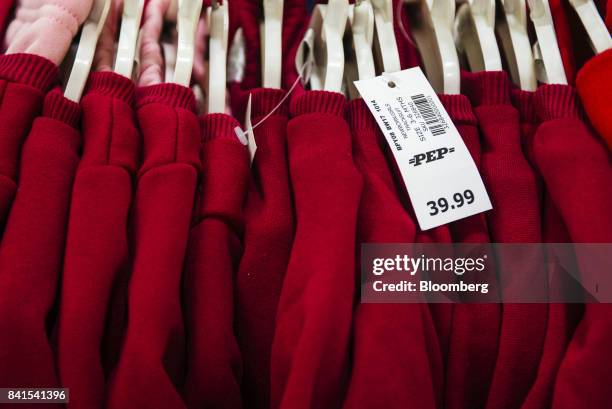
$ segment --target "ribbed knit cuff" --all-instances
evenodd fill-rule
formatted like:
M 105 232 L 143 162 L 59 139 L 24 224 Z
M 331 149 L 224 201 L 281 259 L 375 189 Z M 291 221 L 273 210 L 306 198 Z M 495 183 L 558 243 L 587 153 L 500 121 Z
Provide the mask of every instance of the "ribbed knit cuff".
M 444 108 L 447 112 L 454 124 L 464 124 L 475 125 L 477 121 L 470 102 L 468 98 L 464 95 L 455 95 L 439 94 L 438 96 Z
M 60 89 L 56 88 L 46 95 L 43 108 L 43 117 L 45 117 L 63 122 L 72 127 L 78 129 L 79 122 L 81 113 L 81 109 L 79 104 L 64 97 Z
M 86 90 L 86 93 L 95 93 L 122 100 L 130 105 L 133 101 L 135 90 L 135 85 L 133 81 L 121 75 L 111 72 L 95 72 L 90 74 Z
M 602 53 L 595 56 L 588 61 L 579 71 L 576 80 L 576 86 L 579 90 L 584 87 L 589 83 L 593 83 L 593 78 L 609 78 L 610 76 L 612 64 L 612 49 L 608 49 Z
M 258 88 L 251 91 L 251 96 L 252 94 L 251 117 L 254 120 L 266 116 L 276 107 L 285 96 L 286 92 L 281 89 Z M 288 101 L 284 101 L 273 114 L 275 115 L 288 116 L 289 112 Z
M 578 97 L 575 89 L 569 85 L 553 84 L 540 85 L 535 94 L 535 99 L 536 109 L 538 116 L 541 121 L 569 118 L 574 118 L 579 119 L 582 117 Z
M 221 113 L 216 113 L 212 114 L 207 114 L 200 117 L 202 141 L 204 142 L 216 139 L 227 139 L 239 141 L 234 130 L 235 128 L 240 126 L 239 122 L 229 115 Z
M 339 93 L 326 91 L 307 91 L 294 99 L 291 103 L 291 112 L 292 116 L 304 115 L 313 113 L 334 115 L 343 117 L 346 109 L 347 102 L 345 96 Z
M 474 107 L 486 105 L 505 105 L 511 103 L 510 96 L 510 82 L 507 73 L 503 71 L 483 71 L 474 73 L 466 72 L 462 72 L 461 76 L 462 88 L 465 94 L 468 96 Z
M 51 61 L 41 56 L 31 54 L 19 53 L 18 54 L 0 55 L 0 78 L 10 81 L 30 86 L 38 89 L 44 92 L 48 90 L 54 83 L 58 81 L 59 71 L 57 66 Z
M 524 91 L 519 89 L 512 89 L 511 94 L 513 104 L 518 111 L 521 119 L 521 122 L 525 123 L 536 124 L 538 121 L 538 117 L 535 102 L 535 92 L 528 91 Z
M 347 114 L 348 121 L 351 129 L 355 130 L 368 129 L 376 128 L 378 126 L 375 119 L 363 99 L 359 98 L 351 101 L 348 103 Z
M 138 108 L 148 104 L 157 103 L 168 105 L 174 108 L 182 108 L 195 112 L 196 106 L 195 97 L 191 89 L 177 84 L 168 83 L 164 84 L 160 84 L 139 88 L 136 89 L 136 104 Z

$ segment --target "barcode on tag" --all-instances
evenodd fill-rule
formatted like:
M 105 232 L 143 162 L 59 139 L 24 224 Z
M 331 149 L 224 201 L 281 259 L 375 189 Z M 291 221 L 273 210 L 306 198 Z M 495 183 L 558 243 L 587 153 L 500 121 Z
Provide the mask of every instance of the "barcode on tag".
M 438 136 L 446 134 L 447 124 L 436 109 L 431 101 L 422 94 L 418 94 L 410 96 L 420 114 L 425 122 L 429 130 L 434 136 Z
M 426 230 L 486 211 L 491 209 L 491 203 L 477 168 L 464 142 L 436 94 L 420 69 L 415 68 L 393 73 L 386 73 L 378 77 L 354 82 L 357 88 L 377 122 L 387 141 L 399 168 L 407 190 L 417 219 L 422 230 Z

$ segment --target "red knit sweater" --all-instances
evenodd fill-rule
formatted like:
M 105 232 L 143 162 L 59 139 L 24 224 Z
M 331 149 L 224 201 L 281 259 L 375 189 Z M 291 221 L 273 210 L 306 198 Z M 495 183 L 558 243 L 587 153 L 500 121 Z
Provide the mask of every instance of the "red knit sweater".
M 112 377 L 107 397 L 107 407 L 114 409 L 144 407 L 184 408 L 183 400 L 175 387 L 184 378 L 184 336 L 180 284 L 199 169 L 200 131 L 197 117 L 194 112 L 195 100 L 190 89 L 173 84 L 161 84 L 137 90 L 138 121 L 144 138 L 144 161 L 139 171 L 131 222 L 134 248 L 132 273 L 129 285 L 128 322 L 120 358 L 116 369 Z
M 344 117 L 345 99 L 341 94 L 320 91 L 308 91 L 294 101 L 292 108 L 293 117 L 288 126 L 288 145 L 290 172 L 295 199 L 297 229 L 280 301 L 271 358 L 271 408 L 337 408 L 343 400 L 347 381 L 348 369 L 347 362 L 354 293 L 355 243 L 357 213 L 362 186 L 361 177 L 352 162 L 350 132 Z
M 241 380 L 242 370 L 240 353 L 234 334 L 234 278 L 242 248 L 240 238 L 243 227 L 242 207 L 247 187 L 249 168 L 249 161 L 246 147 L 239 142 L 233 130 L 239 122 L 224 114 L 209 114 L 201 117 L 203 139 L 201 188 L 193 226 L 191 230 L 183 284 L 183 295 L 187 332 L 187 373 L 184 390 L 187 408 L 213 407 L 230 409 L 242 407 L 239 384 Z
M 109 314 L 116 308 L 111 301 L 119 282 L 124 281 L 129 265 L 129 255 L 127 231 L 128 217 L 132 199 L 133 181 L 140 153 L 140 136 L 136 126 L 132 104 L 135 84 L 127 78 L 109 72 L 91 74 L 88 88 L 82 101 L 83 113 L 83 157 L 77 171 L 73 188 L 63 272 L 58 339 L 58 367 L 63 387 L 71 388 L 70 401 L 71 406 L 83 408 L 103 408 L 107 376 L 116 360 L 124 323 L 115 319 L 118 314 Z
M 45 99 L 42 116 L 36 119 L 24 145 L 21 157 L 19 187 L 8 221 L 0 250 L 0 355 L 0 384 L 10 387 L 58 387 L 58 381 L 49 333 L 55 322 L 55 317 L 49 314 L 54 304 L 61 270 L 71 192 L 74 175 L 79 161 L 81 137 L 77 130 L 80 113 L 79 105 L 64 98 L 59 90 L 53 90 Z

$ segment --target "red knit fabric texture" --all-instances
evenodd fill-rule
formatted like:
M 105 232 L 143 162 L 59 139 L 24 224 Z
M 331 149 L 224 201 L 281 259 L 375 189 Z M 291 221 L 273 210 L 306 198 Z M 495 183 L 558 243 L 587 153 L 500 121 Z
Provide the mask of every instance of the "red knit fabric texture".
M 441 386 L 443 382 L 443 366 L 434 326 L 427 305 L 413 304 L 364 304 L 358 303 L 354 314 L 353 327 L 352 368 L 348 392 L 344 404 L 344 408 L 371 408 L 375 407 L 396 408 L 434 408 L 441 399 Z M 392 184 L 392 176 L 379 145 L 380 132 L 373 117 L 361 99 L 350 102 L 348 115 L 353 137 L 353 153 L 356 165 L 364 178 L 364 186 L 358 214 L 357 235 L 358 244 L 371 243 L 413 243 L 417 226 L 405 211 Z M 355 280 L 360 283 L 360 272 L 358 267 Z M 381 349 L 381 340 L 385 340 L 385 346 Z
M 181 306 L 181 277 L 186 249 L 200 163 L 200 131 L 197 117 L 191 108 L 195 106 L 194 97 L 190 89 L 172 84 L 161 84 L 137 90 L 138 121 L 144 140 L 144 161 L 139 171 L 131 218 L 133 260 L 129 290 L 127 327 L 119 361 L 111 379 L 107 397 L 107 408 L 165 407 L 169 409 L 186 407 L 176 387 L 184 380 L 185 350 L 184 330 Z
M 575 90 L 571 86 L 559 85 L 542 85 L 536 93 L 537 108 L 543 123 L 539 126 L 534 143 L 534 154 L 551 199 L 559 210 L 572 241 L 579 243 L 612 243 L 612 217 L 608 214 L 612 201 L 612 188 L 609 182 L 612 177 L 609 154 L 601 141 L 596 138 L 580 118 L 580 111 Z M 607 305 L 587 304 L 584 316 L 579 324 L 561 363 L 556 379 L 552 404 L 552 408 L 589 407 L 605 407 L 612 378 L 608 369 L 610 364 L 609 344 L 612 340 L 612 332 L 607 324 L 612 317 L 612 309 Z M 590 259 L 576 255 L 581 273 L 587 276 L 597 273 Z
M 465 408 L 484 407 L 496 360 L 501 313 L 499 305 L 461 305 L 454 305 L 446 375 L 446 404 L 448 408 Z M 469 99 L 463 95 L 439 95 L 440 100 L 460 134 L 479 170 L 481 166 L 481 149 L 476 117 L 473 112 Z M 479 214 L 449 224 L 454 243 L 486 243 L 490 241 L 485 215 Z
M 295 117 L 288 124 L 288 149 L 291 180 L 295 199 L 297 229 L 279 305 L 271 361 L 271 408 L 334 408 L 341 406 L 347 382 L 348 354 L 354 293 L 356 220 L 362 186 L 361 177 L 353 164 L 349 128 L 344 118 L 345 98 L 340 94 L 322 91 L 308 91 L 293 102 L 292 111 Z
M 111 302 L 121 282 L 125 281 L 129 265 L 129 255 L 127 231 L 128 215 L 132 199 L 133 181 L 140 152 L 140 137 L 136 125 L 132 105 L 133 81 L 108 71 L 108 73 L 91 73 L 89 85 L 82 100 L 83 118 L 82 128 L 84 141 L 83 154 L 74 182 L 65 254 L 61 296 L 58 338 L 58 366 L 62 385 L 71 389 L 70 408 L 103 408 L 107 378 L 116 359 L 124 322 L 117 325 L 112 313 L 117 307 Z
M 541 218 L 537 179 L 521 148 L 521 131 L 519 113 L 511 104 L 509 79 L 506 72 L 464 74 L 465 91 L 471 98 L 482 136 L 482 155 L 481 172 L 494 208 L 486 214 L 492 241 L 500 243 L 541 243 Z M 508 407 L 519 407 L 527 394 L 536 376 L 544 341 L 547 315 L 546 305 L 505 304 L 502 309 L 502 319 L 496 364 L 487 402 L 487 408 Z M 546 278 L 543 271 L 533 269 L 534 263 L 532 259 L 539 259 L 540 253 L 535 249 L 533 254 L 523 257 L 513 273 L 531 277 L 535 285 L 545 286 Z M 503 287 L 508 292 L 513 289 Z
M 224 114 L 209 114 L 201 118 L 203 140 L 201 186 L 193 224 L 190 234 L 183 285 L 183 296 L 187 333 L 187 351 L 188 361 L 184 392 L 186 407 L 191 408 L 213 407 L 232 409 L 242 408 L 240 385 L 242 375 L 241 356 L 234 334 L 234 277 L 242 251 L 241 236 L 243 225 L 242 209 L 247 187 L 249 170 L 249 160 L 246 147 L 239 142 L 233 130 L 238 124 L 236 120 Z
M 612 80 L 609 75 L 612 70 L 612 50 L 608 50 L 594 57 L 582 67 L 578 74 L 576 85 L 583 106 L 593 126 L 608 145 L 610 151 L 612 151 L 612 121 L 610 121 L 610 112 L 612 112 Z
M 4 227 L 17 189 L 17 174 L 21 147 L 32 125 L 34 118 L 40 113 L 45 94 L 57 77 L 57 68 L 52 62 L 41 57 L 26 54 L 0 55 L 0 121 L 0 234 Z
M 245 209 L 246 222 L 244 240 L 244 250 L 236 280 L 237 311 L 236 322 L 237 333 L 244 362 L 244 374 L 243 391 L 246 406 L 250 408 L 268 408 L 270 398 L 270 357 L 278 303 L 293 241 L 295 226 L 287 154 L 287 137 L 288 107 L 285 102 L 275 113 L 254 129 L 257 150 L 252 169 Z M 279 103 L 284 95 L 284 90 L 262 89 L 253 90 L 252 109 L 252 122 L 257 123 Z
M 79 160 L 81 137 L 75 128 L 59 120 L 45 117 L 44 113 L 34 123 L 23 147 L 21 158 L 19 187 L 11 210 L 0 250 L 0 347 L 0 384 L 12 387 L 27 385 L 31 387 L 58 387 L 59 383 L 50 340 L 50 331 L 56 320 L 50 313 L 55 301 L 61 271 L 71 190 L 74 176 Z M 58 91 L 53 91 L 45 100 L 44 111 L 78 113 L 80 106 L 63 98 Z

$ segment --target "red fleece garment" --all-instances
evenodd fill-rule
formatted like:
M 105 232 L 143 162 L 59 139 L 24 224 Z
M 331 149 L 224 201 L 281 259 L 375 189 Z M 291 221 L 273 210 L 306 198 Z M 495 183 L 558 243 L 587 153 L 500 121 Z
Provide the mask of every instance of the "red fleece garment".
M 242 209 L 250 170 L 247 148 L 239 142 L 233 129 L 240 124 L 234 119 L 224 114 L 211 114 L 201 117 L 202 133 L 204 143 L 202 150 L 202 172 L 200 196 L 195 215 L 195 222 L 191 230 L 183 286 L 187 339 L 187 352 L 188 360 L 185 387 L 185 399 L 187 408 L 241 408 L 240 384 L 242 372 L 240 352 L 234 334 L 234 277 L 242 251 L 241 238 L 243 227 Z
M 353 364 L 347 396 L 343 408 L 435 408 L 442 402 L 443 366 L 434 326 L 427 304 L 364 304 L 358 303 L 354 314 L 352 360 Z M 364 186 L 358 214 L 357 235 L 358 243 L 413 243 L 416 233 L 416 226 L 399 201 L 388 166 L 379 144 L 379 131 L 374 119 L 362 99 L 350 102 L 348 116 L 353 136 L 353 153 L 356 165 L 364 178 Z M 361 271 L 357 270 L 357 282 L 360 282 Z
M 297 229 L 279 305 L 271 361 L 271 408 L 337 408 L 342 404 L 348 376 L 348 352 L 354 293 L 356 219 L 362 187 L 362 180 L 352 161 L 350 132 L 344 117 L 346 102 L 342 94 L 323 91 L 308 91 L 293 101 L 292 110 L 294 117 L 288 124 L 288 147 L 290 171 L 295 200 Z
M 17 189 L 17 175 L 21 148 L 35 118 L 40 112 L 45 94 L 51 86 L 57 80 L 58 69 L 52 62 L 42 57 L 27 54 L 0 55 L 0 202 L 0 233 L 4 227 Z
M 36 119 L 24 145 L 21 157 L 19 189 L 9 216 L 3 240 L 0 249 L 0 335 L 0 384 L 6 387 L 58 387 L 58 381 L 47 326 L 51 327 L 55 321 L 49 315 L 55 301 L 59 276 L 61 271 L 71 190 L 74 176 L 79 160 L 81 137 L 77 129 L 80 113 L 78 104 L 65 99 L 59 90 L 54 90 L 45 97 L 43 115 Z
M 200 131 L 195 109 L 195 98 L 190 89 L 174 84 L 161 84 L 137 90 L 137 109 L 139 125 L 144 139 L 144 162 L 139 171 L 131 218 L 134 250 L 132 272 L 129 288 L 127 328 L 119 362 L 111 379 L 107 404 L 108 408 L 132 408 L 161 407 L 169 409 L 185 407 L 178 390 L 184 378 L 184 331 L 181 307 L 181 277 L 186 249 L 200 163 Z
M 113 288 L 119 278 L 127 273 L 129 258 L 127 227 L 128 216 L 132 198 L 133 180 L 140 152 L 140 138 L 136 125 L 132 106 L 134 85 L 131 80 L 110 72 L 91 74 L 88 88 L 82 100 L 83 117 L 82 126 L 84 144 L 83 156 L 78 168 L 73 186 L 64 263 L 58 333 L 58 366 L 62 386 L 71 388 L 69 408 L 103 408 L 107 377 L 111 368 L 103 367 L 105 347 L 105 331 Z
M 511 105 L 509 80 L 506 72 L 493 72 L 465 73 L 463 83 L 472 101 L 482 135 L 482 155 L 481 172 L 494 209 L 486 214 L 492 241 L 498 243 L 541 243 L 541 208 L 536 175 L 521 150 L 521 129 L 518 111 Z M 546 332 L 547 306 L 532 304 L 503 304 L 497 358 L 486 407 L 490 409 L 499 408 L 518 408 L 525 398 L 536 376 Z M 533 260 L 526 256 L 520 265 L 518 261 L 512 262 L 516 269 L 512 274 L 529 274 L 536 286 L 543 288 L 547 281 L 544 271 L 533 270 Z M 534 251 L 533 257 L 537 260 L 538 252 Z
M 581 118 L 576 92 L 572 87 L 563 85 L 542 85 L 536 93 L 537 110 L 542 123 L 538 129 L 534 143 L 534 154 L 552 200 L 559 210 L 572 241 L 578 243 L 612 243 L 612 220 L 609 210 L 612 205 L 612 171 L 609 154 L 604 146 L 590 131 Z M 612 332 L 609 323 L 612 318 L 612 310 L 609 305 L 586 304 L 584 315 L 573 336 L 561 364 L 555 382 L 552 407 L 556 409 L 583 407 L 606 407 L 609 401 L 609 388 L 612 383 L 612 377 L 609 370 L 612 361 L 609 346 L 612 341 Z M 582 274 L 588 275 L 593 273 L 591 262 L 578 256 L 578 261 Z
M 268 408 L 270 399 L 270 357 L 278 304 L 292 246 L 295 226 L 287 154 L 287 139 L 288 105 L 284 104 L 253 131 L 258 148 L 252 168 L 245 210 L 246 224 L 244 238 L 244 250 L 236 279 L 236 295 L 237 299 L 236 326 L 239 343 L 243 358 L 244 370 L 243 392 L 245 406 L 251 408 Z M 286 93 L 281 90 L 257 89 L 252 92 L 252 123 L 257 123 L 279 103 Z
M 459 304 L 454 306 L 452 321 L 446 379 L 446 408 L 483 408 L 485 404 L 494 369 L 497 352 L 501 312 L 500 306 L 495 304 Z M 477 167 L 481 168 L 481 149 L 477 121 L 468 98 L 463 95 L 438 95 L 441 101 L 467 147 Z M 449 225 L 454 243 L 486 243 L 490 241 L 485 215 L 481 213 L 455 222 Z
M 594 57 L 582 67 L 577 76 L 576 85 L 583 106 L 593 126 L 608 145 L 611 152 L 612 150 L 612 122 L 610 119 L 612 112 L 612 79 L 610 75 L 612 71 L 612 49 L 604 52 Z

